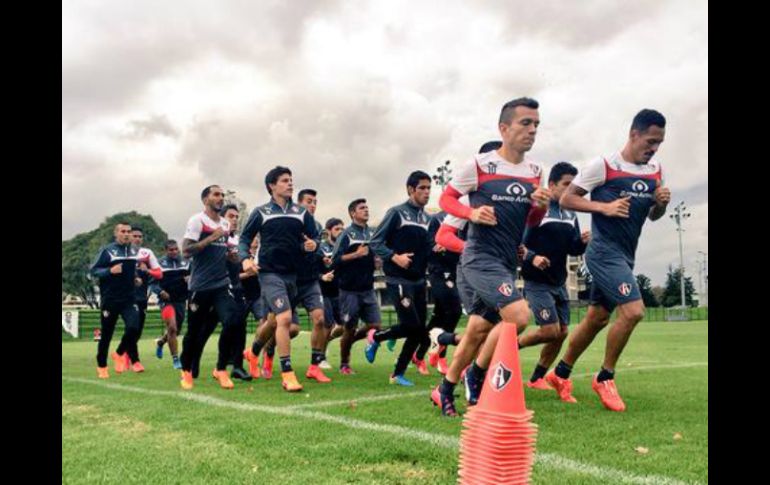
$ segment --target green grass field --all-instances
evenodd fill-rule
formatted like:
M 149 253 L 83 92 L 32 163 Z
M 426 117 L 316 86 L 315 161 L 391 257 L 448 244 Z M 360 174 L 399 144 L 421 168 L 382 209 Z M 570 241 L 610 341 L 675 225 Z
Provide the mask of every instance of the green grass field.
M 388 483 L 451 483 L 457 480 L 457 442 L 462 420 L 443 418 L 429 402 L 429 389 L 440 381 L 437 373 L 422 378 L 412 367 L 406 375 L 418 385 L 412 389 L 387 384 L 395 355 L 382 346 L 374 365 L 365 362 L 362 342 L 354 346 L 352 363 L 357 375 L 343 377 L 335 371 L 326 371 L 334 381 L 326 386 L 303 379 L 309 361 L 308 334 L 303 332 L 293 343 L 293 364 L 306 390 L 292 395 L 281 390 L 279 374 L 270 381 L 238 382 L 232 391 L 221 390 L 209 374 L 215 360 L 217 336 L 213 336 L 206 349 L 201 374 L 193 391 L 182 391 L 168 355 L 162 360 L 155 359 L 151 332 L 147 332 L 139 347 L 147 373 L 115 375 L 105 382 L 96 378 L 94 341 L 67 341 L 62 343 L 62 483 L 185 483 L 227 484 L 240 483 Z M 600 366 L 606 332 L 602 333 L 577 364 L 573 372 L 577 405 L 562 404 L 553 392 L 526 390 L 527 407 L 534 411 L 539 430 L 533 484 L 665 483 L 708 483 L 708 321 L 668 323 L 645 322 L 637 328 L 619 364 L 616 382 L 628 408 L 624 414 L 605 411 L 590 388 L 590 374 Z M 538 347 L 521 350 L 523 374 L 528 378 L 539 353 Z M 330 344 L 329 362 L 339 363 L 338 341 Z M 465 410 L 464 396 L 457 399 L 461 413 Z

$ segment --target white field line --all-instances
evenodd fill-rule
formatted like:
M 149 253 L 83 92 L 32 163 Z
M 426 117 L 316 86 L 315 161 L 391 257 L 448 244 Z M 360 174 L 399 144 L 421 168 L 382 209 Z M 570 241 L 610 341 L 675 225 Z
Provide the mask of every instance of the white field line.
M 396 425 L 380 424 L 342 416 L 336 416 L 313 411 L 255 404 L 234 402 L 192 392 L 154 390 L 90 379 L 62 376 L 62 381 L 81 383 L 121 391 L 154 396 L 170 397 L 187 400 L 214 407 L 227 408 L 249 412 L 260 412 L 325 422 L 339 425 L 349 428 L 370 431 L 392 435 L 399 439 L 408 438 L 449 449 L 458 449 L 458 437 L 416 430 Z M 611 483 L 623 483 L 643 485 L 687 485 L 687 483 L 667 476 L 645 475 L 636 475 L 620 470 L 598 466 L 570 459 L 556 454 L 539 452 L 536 456 L 536 463 L 547 468 L 563 470 L 568 472 L 592 476 Z
M 392 400 L 416 396 L 429 396 L 430 389 L 409 392 L 378 395 L 330 401 L 323 401 L 301 405 L 288 406 L 289 409 L 311 409 L 316 408 L 331 407 L 340 405 L 347 406 L 354 402 L 357 404 L 363 402 L 372 402 Z M 707 366 L 708 362 L 693 362 L 689 363 L 680 363 L 660 365 L 631 367 L 625 367 L 618 369 L 622 375 L 630 371 L 651 370 L 658 369 L 681 368 Z M 577 378 L 592 377 L 595 373 L 591 373 L 575 374 L 571 377 Z

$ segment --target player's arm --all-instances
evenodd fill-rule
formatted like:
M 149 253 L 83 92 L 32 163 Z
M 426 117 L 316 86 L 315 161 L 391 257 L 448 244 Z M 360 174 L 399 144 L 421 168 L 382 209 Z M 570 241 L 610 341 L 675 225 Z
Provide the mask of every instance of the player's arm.
M 260 212 L 258 208 L 254 208 L 251 213 L 247 222 L 242 231 L 239 238 L 238 249 L 238 256 L 242 263 L 243 270 L 247 272 L 256 272 L 256 262 L 251 258 L 250 249 L 252 241 L 261 230 L 263 220 Z
M 579 220 L 575 219 L 574 233 L 569 245 L 568 252 L 569 255 L 576 256 L 584 254 L 590 239 L 590 232 L 586 231 L 585 233 L 581 232 L 580 226 L 578 221 Z
M 99 252 L 92 265 L 90 269 L 90 274 L 95 277 L 100 278 L 104 278 L 108 276 L 111 272 L 110 263 L 110 259 L 106 250 L 106 248 L 102 248 Z
M 303 217 L 304 225 L 302 247 L 305 252 L 314 252 L 318 249 L 320 235 L 317 230 L 313 216 L 306 210 Z
M 448 250 L 455 253 L 462 253 L 465 245 L 465 242 L 457 236 L 458 228 L 445 224 L 441 224 L 435 236 L 435 242 Z
M 561 196 L 559 203 L 562 208 L 581 212 L 602 214 L 609 217 L 620 217 L 625 218 L 629 217 L 630 197 L 619 198 L 611 202 L 602 202 L 587 200 L 584 196 L 597 187 L 605 183 L 606 179 L 606 172 L 604 159 L 600 158 L 590 163 L 579 172 Z
M 349 254 L 345 254 L 349 246 L 349 240 L 348 230 L 346 229 L 340 236 L 335 243 L 335 245 L 332 254 L 332 266 L 335 267 L 341 264 L 357 258 L 354 253 Z
M 162 279 L 163 275 L 162 270 L 160 266 L 157 258 L 152 250 L 147 249 L 148 254 L 148 258 L 149 270 L 146 271 L 149 276 L 156 280 Z
M 661 180 L 654 193 L 655 199 L 655 204 L 650 209 L 648 217 L 651 221 L 659 220 L 666 212 L 667 206 L 671 199 L 671 193 L 669 189 L 663 185 L 662 172 L 661 175 Z
M 182 249 L 184 257 L 191 257 L 198 253 L 213 242 L 225 235 L 225 231 L 218 227 L 212 234 L 202 240 L 198 241 L 202 231 L 202 222 L 199 217 L 192 216 L 188 222 L 183 241 Z
M 472 208 L 467 204 L 463 203 L 460 198 L 469 193 L 478 189 L 478 180 L 477 163 L 475 157 L 461 165 L 459 171 L 451 182 L 442 193 L 439 202 L 439 206 L 448 214 L 462 219 L 469 220 L 477 224 L 494 225 L 497 223 L 494 213 L 494 209 L 490 206 L 483 206 L 476 208 Z
M 398 222 L 398 213 L 393 209 L 389 209 L 384 218 L 373 235 L 370 244 L 373 251 L 384 261 L 390 261 L 396 253 L 387 246 L 386 242 L 391 233 L 395 230 Z

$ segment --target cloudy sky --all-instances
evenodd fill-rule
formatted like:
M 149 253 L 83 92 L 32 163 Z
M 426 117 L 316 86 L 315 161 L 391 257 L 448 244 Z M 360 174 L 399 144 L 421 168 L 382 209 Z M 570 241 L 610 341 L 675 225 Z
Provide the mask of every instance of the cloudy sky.
M 187 217 L 200 210 L 199 192 L 213 182 L 235 191 L 250 207 L 268 200 L 262 181 L 267 170 L 278 163 L 292 167 L 297 188 L 311 186 L 319 191 L 319 220 L 342 215 L 351 198 L 368 197 L 374 221 L 379 220 L 387 208 L 405 199 L 404 179 L 412 169 L 431 171 L 444 160 L 464 161 L 485 141 L 499 138 L 496 122 L 502 103 L 525 94 L 541 101 L 541 127 L 531 157 L 548 167 L 558 160 L 569 160 L 580 166 L 592 158 L 622 148 L 632 116 L 641 108 L 658 109 L 668 117 L 667 138 L 659 153 L 675 203 L 685 200 L 692 215 L 686 222 L 684 239 L 686 271 L 697 279 L 697 250 L 708 251 L 708 37 L 706 0 L 681 0 L 622 2 L 616 0 L 463 2 L 457 1 L 229 1 L 98 2 L 64 0 L 62 21 L 62 240 L 96 227 L 106 216 L 133 209 L 153 216 L 171 236 L 181 237 Z M 674 223 L 668 218 L 646 225 L 637 255 L 637 269 L 662 285 L 668 263 L 678 264 L 678 243 Z M 434 192 L 429 206 L 437 206 L 438 190 Z

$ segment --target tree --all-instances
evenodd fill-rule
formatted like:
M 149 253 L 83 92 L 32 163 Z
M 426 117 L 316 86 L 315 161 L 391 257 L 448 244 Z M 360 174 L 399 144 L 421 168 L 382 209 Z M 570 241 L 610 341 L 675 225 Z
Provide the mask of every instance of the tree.
M 94 308 L 98 305 L 94 287 L 99 283 L 91 279 L 89 272 L 90 267 L 100 248 L 109 243 L 114 239 L 113 233 L 115 224 L 122 221 L 141 227 L 144 234 L 144 246 L 150 248 L 158 255 L 162 254 L 163 246 L 168 237 L 167 233 L 160 228 L 151 216 L 133 212 L 121 213 L 109 217 L 97 228 L 88 232 L 79 234 L 71 239 L 62 242 L 62 294 L 75 294 L 84 299 L 90 307 Z
M 656 301 L 660 304 L 662 301 L 665 290 L 662 286 L 654 286 L 650 289 L 655 297 Z
M 636 275 L 636 280 L 640 290 L 643 302 L 646 307 L 656 307 L 660 306 L 658 301 L 653 291 L 651 286 L 651 282 L 650 278 L 643 274 Z
M 679 268 L 675 269 L 669 265 L 664 293 L 661 303 L 665 307 L 681 306 L 681 289 L 680 285 L 681 279 L 681 271 Z M 695 288 L 691 277 L 685 277 L 685 304 L 688 306 L 696 306 L 693 297 L 695 294 Z

